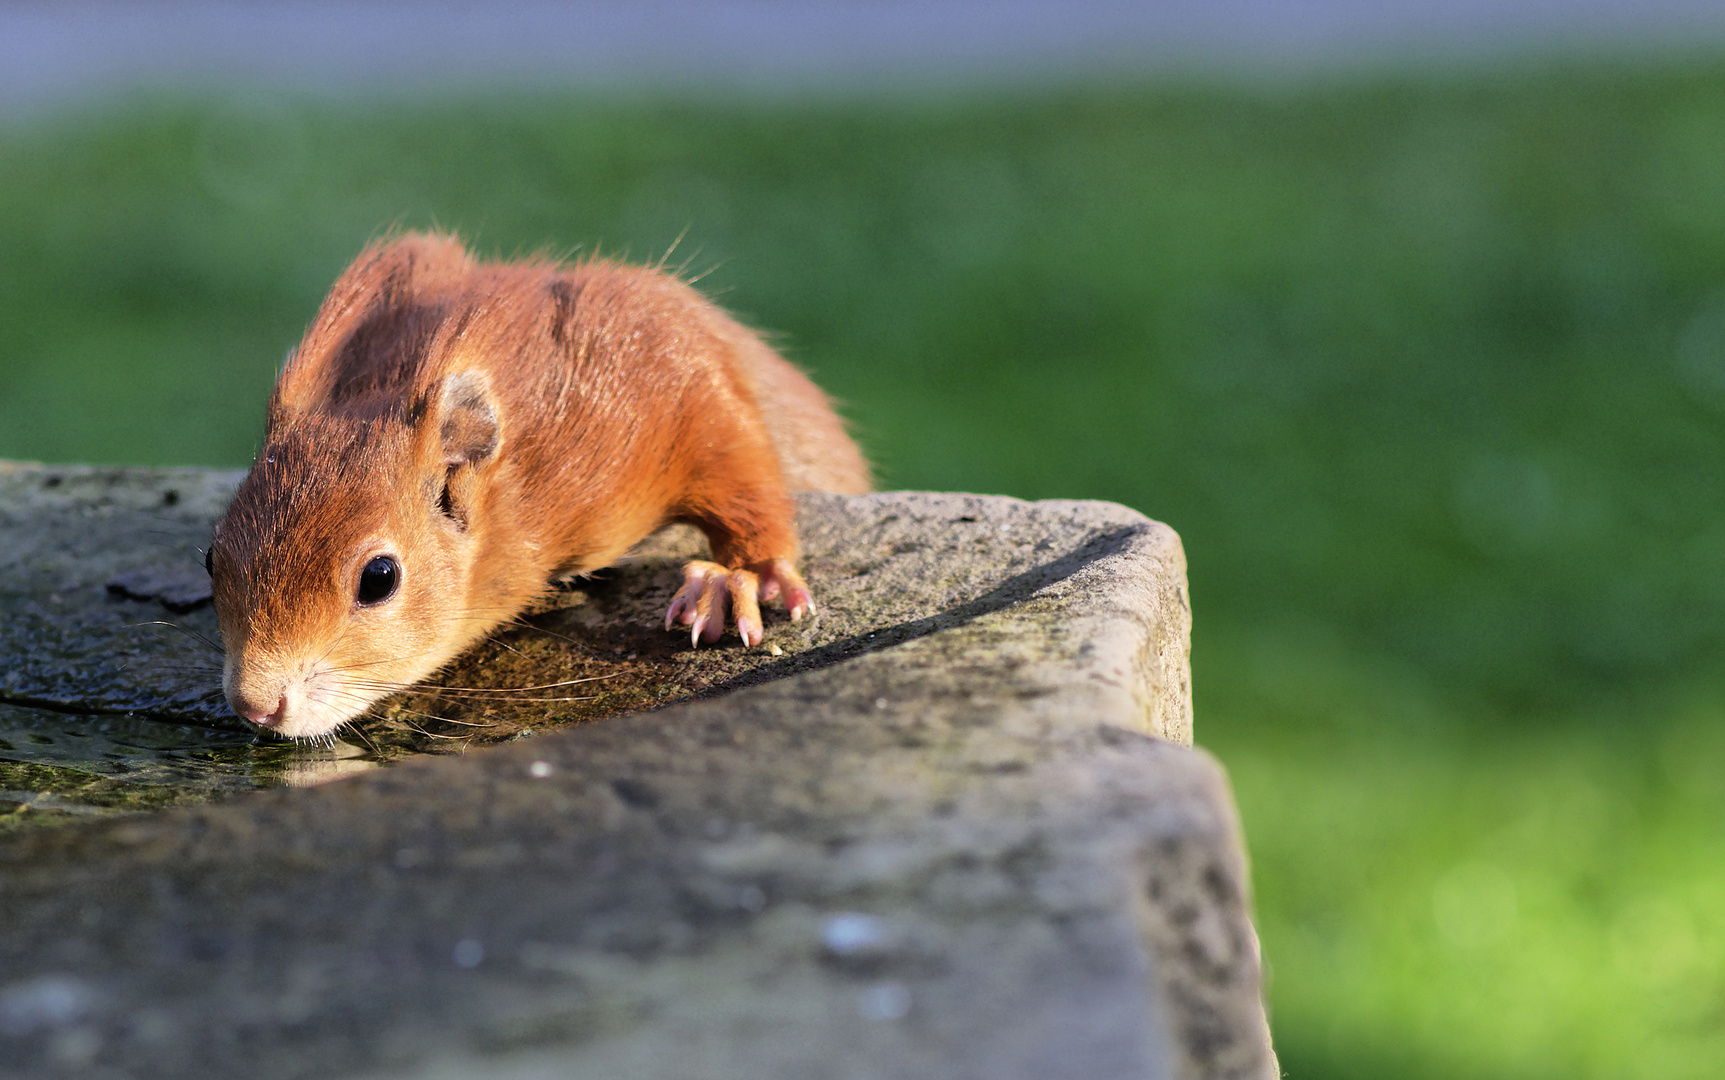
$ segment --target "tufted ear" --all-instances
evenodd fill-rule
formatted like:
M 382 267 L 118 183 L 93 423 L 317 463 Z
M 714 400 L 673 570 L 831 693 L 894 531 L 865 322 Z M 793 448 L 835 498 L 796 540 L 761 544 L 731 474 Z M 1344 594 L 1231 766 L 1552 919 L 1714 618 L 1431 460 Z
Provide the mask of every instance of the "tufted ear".
M 498 412 L 486 376 L 480 371 L 466 370 L 452 373 L 444 378 L 438 391 L 440 440 L 443 464 L 452 467 L 472 463 L 477 464 L 491 457 L 497 450 L 501 436 Z

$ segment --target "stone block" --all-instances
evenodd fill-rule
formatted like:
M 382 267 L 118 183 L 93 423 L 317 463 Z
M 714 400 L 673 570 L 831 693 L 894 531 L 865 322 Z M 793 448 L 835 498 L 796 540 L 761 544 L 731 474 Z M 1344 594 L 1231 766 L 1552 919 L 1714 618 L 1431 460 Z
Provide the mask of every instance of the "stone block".
M 939 494 L 799 497 L 808 575 L 822 609 L 816 620 L 770 623 L 766 646 L 695 651 L 653 627 L 690 536 L 660 536 L 604 581 L 584 585 L 533 620 L 547 645 L 678 687 L 657 709 L 561 727 L 551 704 L 509 741 L 457 755 L 411 757 L 325 785 L 0 834 L 0 1076 L 951 1078 L 1274 1077 L 1244 856 L 1226 779 L 1215 761 L 1192 747 L 1184 560 L 1174 532 L 1118 505 Z M 184 632 L 141 635 L 134 625 L 161 605 L 108 594 L 113 577 L 186 606 L 186 570 L 235 476 L 194 470 L 106 470 L 0 465 L 0 703 L 230 728 L 212 681 L 213 652 Z M 170 618 L 206 637 L 214 621 L 196 609 Z

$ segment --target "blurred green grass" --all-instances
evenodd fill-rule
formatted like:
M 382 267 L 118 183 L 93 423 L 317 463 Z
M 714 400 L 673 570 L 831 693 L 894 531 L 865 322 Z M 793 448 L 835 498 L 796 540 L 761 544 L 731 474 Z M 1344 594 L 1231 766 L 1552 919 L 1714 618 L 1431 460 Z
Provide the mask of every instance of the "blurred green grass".
M 592 250 L 680 264 L 841 397 L 886 486 L 1119 500 L 1176 526 L 1192 564 L 1198 737 L 1231 768 L 1253 855 L 1276 1038 L 1291 1077 L 1703 1077 L 1725 1072 L 1725 641 L 1725 64 L 1573 66 L 1250 86 L 1194 83 L 843 103 L 551 97 L 362 105 L 252 97 L 85 110 L 0 129 L 0 457 L 239 465 L 250 458 L 272 374 L 335 275 L 367 238 L 392 225 L 453 227 L 486 253 Z

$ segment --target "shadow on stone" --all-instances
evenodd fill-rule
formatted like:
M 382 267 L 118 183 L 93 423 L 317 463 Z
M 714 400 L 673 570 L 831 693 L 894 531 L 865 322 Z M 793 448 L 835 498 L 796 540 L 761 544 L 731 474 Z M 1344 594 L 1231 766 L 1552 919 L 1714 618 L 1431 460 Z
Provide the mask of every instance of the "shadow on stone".
M 761 666 L 710 687 L 697 696 L 705 698 L 836 664 L 860 655 L 892 647 L 937 632 L 961 626 L 980 617 L 1022 603 L 1048 587 L 1109 556 L 1119 554 L 1146 530 L 1141 528 L 1125 527 L 1091 537 L 1063 556 L 1007 579 L 978 597 L 934 614 L 854 634 Z

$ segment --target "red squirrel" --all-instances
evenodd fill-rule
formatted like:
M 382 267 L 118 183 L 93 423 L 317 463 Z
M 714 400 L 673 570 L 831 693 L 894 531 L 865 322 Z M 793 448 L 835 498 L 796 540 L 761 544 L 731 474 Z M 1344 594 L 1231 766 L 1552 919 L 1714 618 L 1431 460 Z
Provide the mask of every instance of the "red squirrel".
M 862 493 L 871 487 L 868 467 L 823 393 L 754 334 L 668 272 L 602 260 L 481 262 L 451 236 L 411 233 L 372 244 L 339 278 L 273 388 L 263 447 L 215 530 L 206 558 L 225 651 L 224 690 L 234 712 L 256 726 L 294 739 L 327 735 L 374 702 L 431 674 L 542 594 L 552 580 L 604 567 L 664 523 L 689 521 L 707 534 L 713 561 L 692 561 L 666 615 L 666 627 L 688 625 L 693 645 L 718 641 L 730 615 L 745 646 L 762 641 L 761 602 L 779 599 L 795 621 L 814 607 L 798 569 L 791 489 Z

